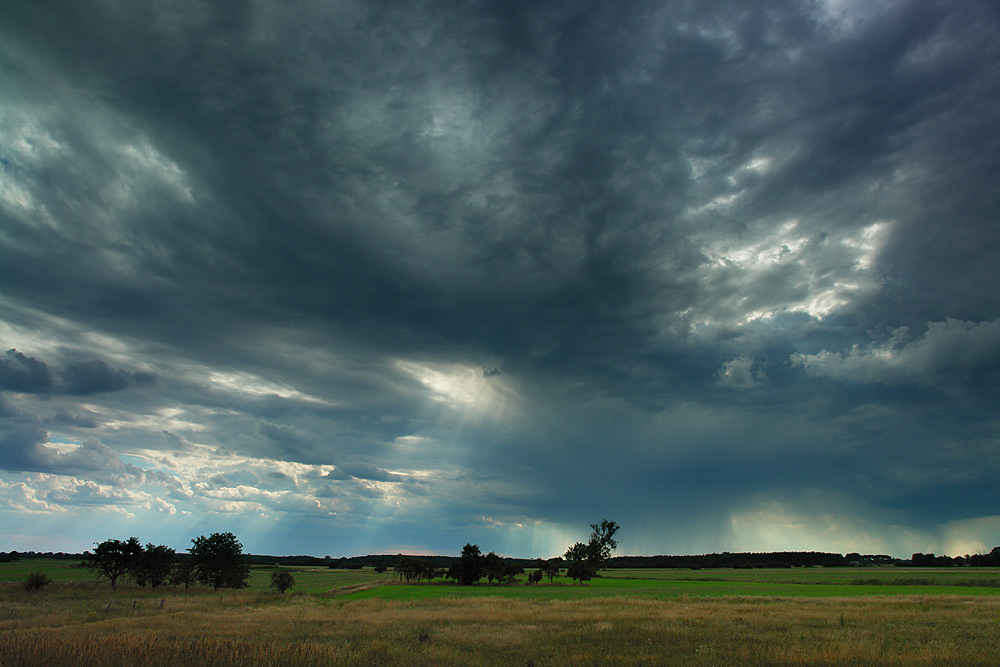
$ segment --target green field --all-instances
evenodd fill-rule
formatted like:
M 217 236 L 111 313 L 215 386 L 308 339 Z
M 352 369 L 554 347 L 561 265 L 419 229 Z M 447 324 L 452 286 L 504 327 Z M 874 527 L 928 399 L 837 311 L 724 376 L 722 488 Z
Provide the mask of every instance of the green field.
M 393 572 L 378 574 L 370 568 L 355 570 L 332 569 L 320 566 L 282 567 L 293 573 L 296 583 L 288 594 L 336 596 L 347 599 L 419 600 L 452 597 L 463 598 L 489 596 L 531 599 L 581 599 L 618 596 L 670 599 L 681 597 L 758 596 L 769 597 L 849 597 L 879 595 L 945 595 L 1000 596 L 1000 568 L 801 568 L 779 569 L 613 569 L 602 571 L 601 576 L 581 585 L 559 575 L 551 585 L 546 578 L 541 585 L 526 586 L 524 574 L 516 585 L 481 585 L 464 587 L 444 579 L 402 586 Z M 0 563 L 0 582 L 23 581 L 29 572 L 42 571 L 58 583 L 94 583 L 94 575 L 74 561 L 47 559 L 30 559 L 11 563 Z M 273 566 L 254 566 L 251 571 L 250 590 L 268 590 Z
M 119 587 L 116 592 L 70 561 L 38 559 L 0 564 L 0 666 L 68 665 L 111 667 L 119 665 L 211 666 L 302 665 L 495 665 L 564 667 L 582 665 L 995 665 L 1000 632 L 1000 569 L 820 568 L 772 570 L 609 570 L 583 587 L 561 577 L 554 584 L 464 587 L 441 582 L 401 585 L 393 572 L 289 566 L 297 584 L 283 597 L 268 589 L 272 568 L 255 566 L 247 590 Z M 43 571 L 56 582 L 42 591 L 26 592 L 20 583 L 32 571 Z
M 518 584 L 505 586 L 481 584 L 477 586 L 462 587 L 444 579 L 401 586 L 394 572 L 378 574 L 370 568 L 354 570 L 333 569 L 320 566 L 281 567 L 294 575 L 296 583 L 291 592 L 299 594 L 341 594 L 346 599 L 419 599 L 441 597 L 493 596 L 564 599 L 623 595 L 666 599 L 682 596 L 731 596 L 735 595 L 812 597 L 917 594 L 1000 595 L 1000 568 L 907 568 L 885 567 L 861 568 L 719 569 L 610 569 L 582 586 L 560 575 L 551 585 L 546 578 L 540 585 L 525 586 L 526 575 L 520 576 Z M 29 572 L 41 571 L 57 582 L 91 583 L 95 581 L 91 571 L 80 567 L 78 561 L 50 559 L 27 559 L 11 563 L 0 563 L 0 582 L 23 581 Z M 251 571 L 250 589 L 267 589 L 274 566 L 254 566 Z
M 693 572 L 689 570 L 611 570 L 582 586 L 558 577 L 555 583 L 530 586 L 482 586 L 462 587 L 446 582 L 401 586 L 383 586 L 361 590 L 346 595 L 352 599 L 371 599 L 416 600 L 436 598 L 493 596 L 535 599 L 574 599 L 619 596 L 665 599 L 692 597 L 758 596 L 767 597 L 848 597 L 878 595 L 949 595 L 990 596 L 1000 595 L 1000 580 L 998 571 L 975 573 L 960 571 L 941 574 L 928 570 L 872 569 L 860 571 L 856 568 L 810 568 L 797 571 L 779 570 L 718 570 Z

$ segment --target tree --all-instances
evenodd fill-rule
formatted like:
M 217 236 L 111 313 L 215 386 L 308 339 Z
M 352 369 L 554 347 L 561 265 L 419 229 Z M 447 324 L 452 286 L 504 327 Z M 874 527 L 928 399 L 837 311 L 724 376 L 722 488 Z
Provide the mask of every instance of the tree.
M 469 585 L 473 583 L 477 583 L 484 575 L 484 558 L 478 545 L 474 545 L 467 543 L 463 549 L 462 553 L 458 561 L 454 562 L 448 571 L 447 577 L 455 580 L 462 585 Z
M 562 562 L 561 558 L 556 557 L 543 562 L 540 571 L 549 578 L 551 584 L 554 578 L 559 572 Z
M 616 522 L 604 519 L 598 524 L 591 524 L 592 534 L 588 543 L 577 542 L 566 551 L 565 557 L 569 562 L 567 569 L 567 575 L 573 579 L 582 582 L 590 579 L 597 574 L 597 570 L 609 558 L 612 551 L 616 548 L 618 543 L 613 537 L 620 527 Z
M 542 569 L 536 569 L 528 574 L 527 581 L 529 585 L 541 582 L 544 575 Z
M 424 574 L 427 568 L 427 564 L 421 559 L 410 556 L 403 556 L 395 567 L 396 572 L 400 575 L 401 582 L 404 576 L 408 584 L 413 578 L 418 581 Z
M 592 532 L 590 540 L 587 546 L 588 550 L 588 560 L 595 569 L 600 568 L 610 556 L 612 551 L 619 545 L 613 537 L 620 527 L 615 521 L 610 521 L 605 518 L 598 524 L 591 524 Z
M 170 577 L 170 584 L 175 586 L 183 584 L 186 591 L 195 581 L 193 565 L 190 561 L 185 561 L 174 568 Z
M 374 572 L 379 574 L 383 573 L 387 571 L 387 566 L 383 564 L 379 564 L 374 567 Z
M 508 584 L 514 584 L 517 576 L 524 573 L 524 567 L 511 562 L 504 563 L 504 566 L 501 575 L 501 583 Z
M 590 551 L 587 544 L 580 542 L 578 542 L 569 547 L 564 555 L 565 559 L 570 562 L 585 561 L 589 560 Z
M 137 537 L 131 537 L 125 541 L 114 539 L 110 539 L 96 545 L 94 553 L 86 552 L 85 556 L 84 565 L 97 573 L 98 579 L 104 578 L 110 582 L 112 589 L 116 589 L 119 579 L 123 576 L 131 574 L 138 559 L 142 552 L 142 547 Z
M 287 570 L 277 569 L 272 572 L 271 581 L 271 586 L 281 594 L 284 594 L 285 591 L 293 586 L 295 582 L 293 575 Z
M 565 558 L 570 562 L 585 561 L 595 573 L 610 556 L 612 551 L 619 545 L 613 537 L 620 527 L 616 522 L 604 519 L 598 524 L 591 524 L 592 534 L 588 543 L 577 542 L 565 552 Z
M 155 588 L 168 582 L 174 565 L 175 550 L 164 545 L 154 545 L 149 543 L 137 558 L 132 571 L 132 578 L 142 588 L 148 583 Z
M 193 546 L 189 549 L 195 578 L 202 584 L 212 586 L 215 591 L 221 588 L 242 588 L 247 586 L 250 572 L 249 564 L 243 558 L 242 545 L 232 533 L 213 533 L 208 537 L 200 536 L 192 540 Z
M 483 558 L 483 571 L 490 585 L 496 580 L 499 584 L 503 578 L 503 571 L 504 565 L 502 560 L 496 553 L 491 551 Z
M 597 573 L 587 560 L 576 560 L 569 563 L 567 567 L 567 574 L 571 579 L 580 581 L 581 585 L 585 581 L 589 580 Z

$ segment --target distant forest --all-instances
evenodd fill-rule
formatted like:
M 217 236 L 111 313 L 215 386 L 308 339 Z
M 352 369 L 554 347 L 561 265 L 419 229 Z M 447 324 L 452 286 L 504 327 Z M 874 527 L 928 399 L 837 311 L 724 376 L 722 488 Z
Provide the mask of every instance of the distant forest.
M 989 567 L 1000 567 L 1000 545 L 988 553 L 953 557 L 916 553 L 909 559 L 898 559 L 884 554 L 864 555 L 857 553 L 842 554 L 818 552 L 719 553 L 696 555 L 619 556 L 609 558 L 603 565 L 603 569 L 609 570 L 625 568 L 681 568 L 700 569 L 723 568 L 765 568 L 875 566 L 920 567 L 956 567 L 960 566 Z M 245 560 L 254 565 L 321 566 L 332 568 L 357 569 L 364 567 L 394 568 L 405 554 L 383 554 L 336 558 L 299 555 L 291 556 L 248 555 Z M 85 554 L 57 552 L 0 552 L 0 562 L 35 558 L 84 559 Z M 457 560 L 458 556 L 418 556 L 428 565 L 438 568 L 448 568 Z M 542 559 L 503 558 L 504 561 L 526 568 L 537 568 Z M 177 562 L 183 562 L 190 554 L 180 553 L 176 555 Z

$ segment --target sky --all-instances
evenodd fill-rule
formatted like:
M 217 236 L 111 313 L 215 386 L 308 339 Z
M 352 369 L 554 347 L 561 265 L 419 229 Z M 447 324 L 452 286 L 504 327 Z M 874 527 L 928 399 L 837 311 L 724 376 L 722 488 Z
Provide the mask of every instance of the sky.
M 346 556 L 380 553 L 458 554 L 467 541 L 506 556 L 558 556 L 605 516 L 620 523 L 619 555 L 785 550 L 964 555 L 1000 545 L 1000 35 L 1000 4 L 993 0 L 446 1 L 222 0 L 6 0 L 0 9 L 0 550 L 77 551 L 127 536 L 184 550 L 196 535 L 233 531 L 250 553 Z

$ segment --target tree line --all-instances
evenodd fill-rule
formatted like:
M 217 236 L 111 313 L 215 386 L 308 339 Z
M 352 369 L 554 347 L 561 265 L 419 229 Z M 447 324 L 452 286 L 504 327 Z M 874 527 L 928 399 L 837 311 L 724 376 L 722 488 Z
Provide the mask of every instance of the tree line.
M 412 556 L 401 556 L 394 567 L 401 582 L 411 583 L 443 577 L 462 585 L 478 584 L 484 579 L 490 584 L 513 584 L 517 577 L 525 572 L 525 560 L 503 558 L 492 552 L 484 555 L 478 545 L 467 543 L 458 557 L 452 560 L 448 568 L 441 567 L 434 561 Z M 562 557 L 535 561 L 535 569 L 528 576 L 528 585 L 541 582 L 544 577 L 548 577 L 550 584 L 565 564 L 566 576 L 581 583 L 594 577 L 618 545 L 614 537 L 619 528 L 616 522 L 605 519 L 599 523 L 591 525 L 593 531 L 590 540 L 585 543 L 579 542 L 570 547 Z M 375 566 L 375 570 L 384 572 L 387 568 L 383 563 Z
M 95 549 L 84 553 L 83 566 L 95 572 L 99 581 L 106 579 L 114 590 L 123 580 L 130 580 L 140 587 L 150 586 L 154 588 L 168 584 L 189 586 L 196 582 L 211 587 L 216 591 L 222 588 L 242 588 L 248 586 L 250 567 L 242 552 L 243 546 L 232 533 L 215 533 L 194 538 L 187 554 L 182 559 L 171 547 L 149 543 L 144 547 L 136 536 L 126 540 L 110 539 L 97 543 Z
M 136 536 L 125 540 L 107 540 L 97 544 L 95 550 L 78 554 L 59 552 L 0 552 L 0 562 L 39 558 L 79 559 L 115 589 L 121 580 L 129 580 L 141 587 L 148 586 L 203 584 L 215 588 L 240 588 L 247 585 L 250 565 L 326 565 L 332 568 L 355 569 L 368 566 L 385 573 L 392 566 L 402 581 L 410 583 L 445 577 L 462 584 L 477 583 L 485 579 L 489 583 L 511 583 L 528 568 L 533 568 L 528 583 L 537 583 L 547 576 L 550 581 L 565 568 L 567 576 L 578 582 L 588 581 L 602 568 L 738 568 L 831 567 L 886 565 L 922 567 L 977 566 L 1000 567 L 1000 545 L 989 552 L 955 557 L 914 553 L 910 559 L 899 559 L 883 554 L 807 552 L 723 553 L 676 556 L 610 556 L 618 544 L 614 537 L 620 526 L 615 522 L 604 519 L 599 523 L 591 524 L 592 533 L 589 541 L 574 543 L 563 556 L 546 560 L 501 557 L 492 552 L 483 555 L 478 545 L 468 543 L 458 557 L 436 556 L 373 555 L 334 559 L 328 557 L 243 555 L 241 544 L 232 533 L 218 533 L 194 538 L 189 553 L 177 553 L 166 545 L 141 544 Z M 295 583 L 287 571 L 275 571 L 271 584 L 282 593 Z

